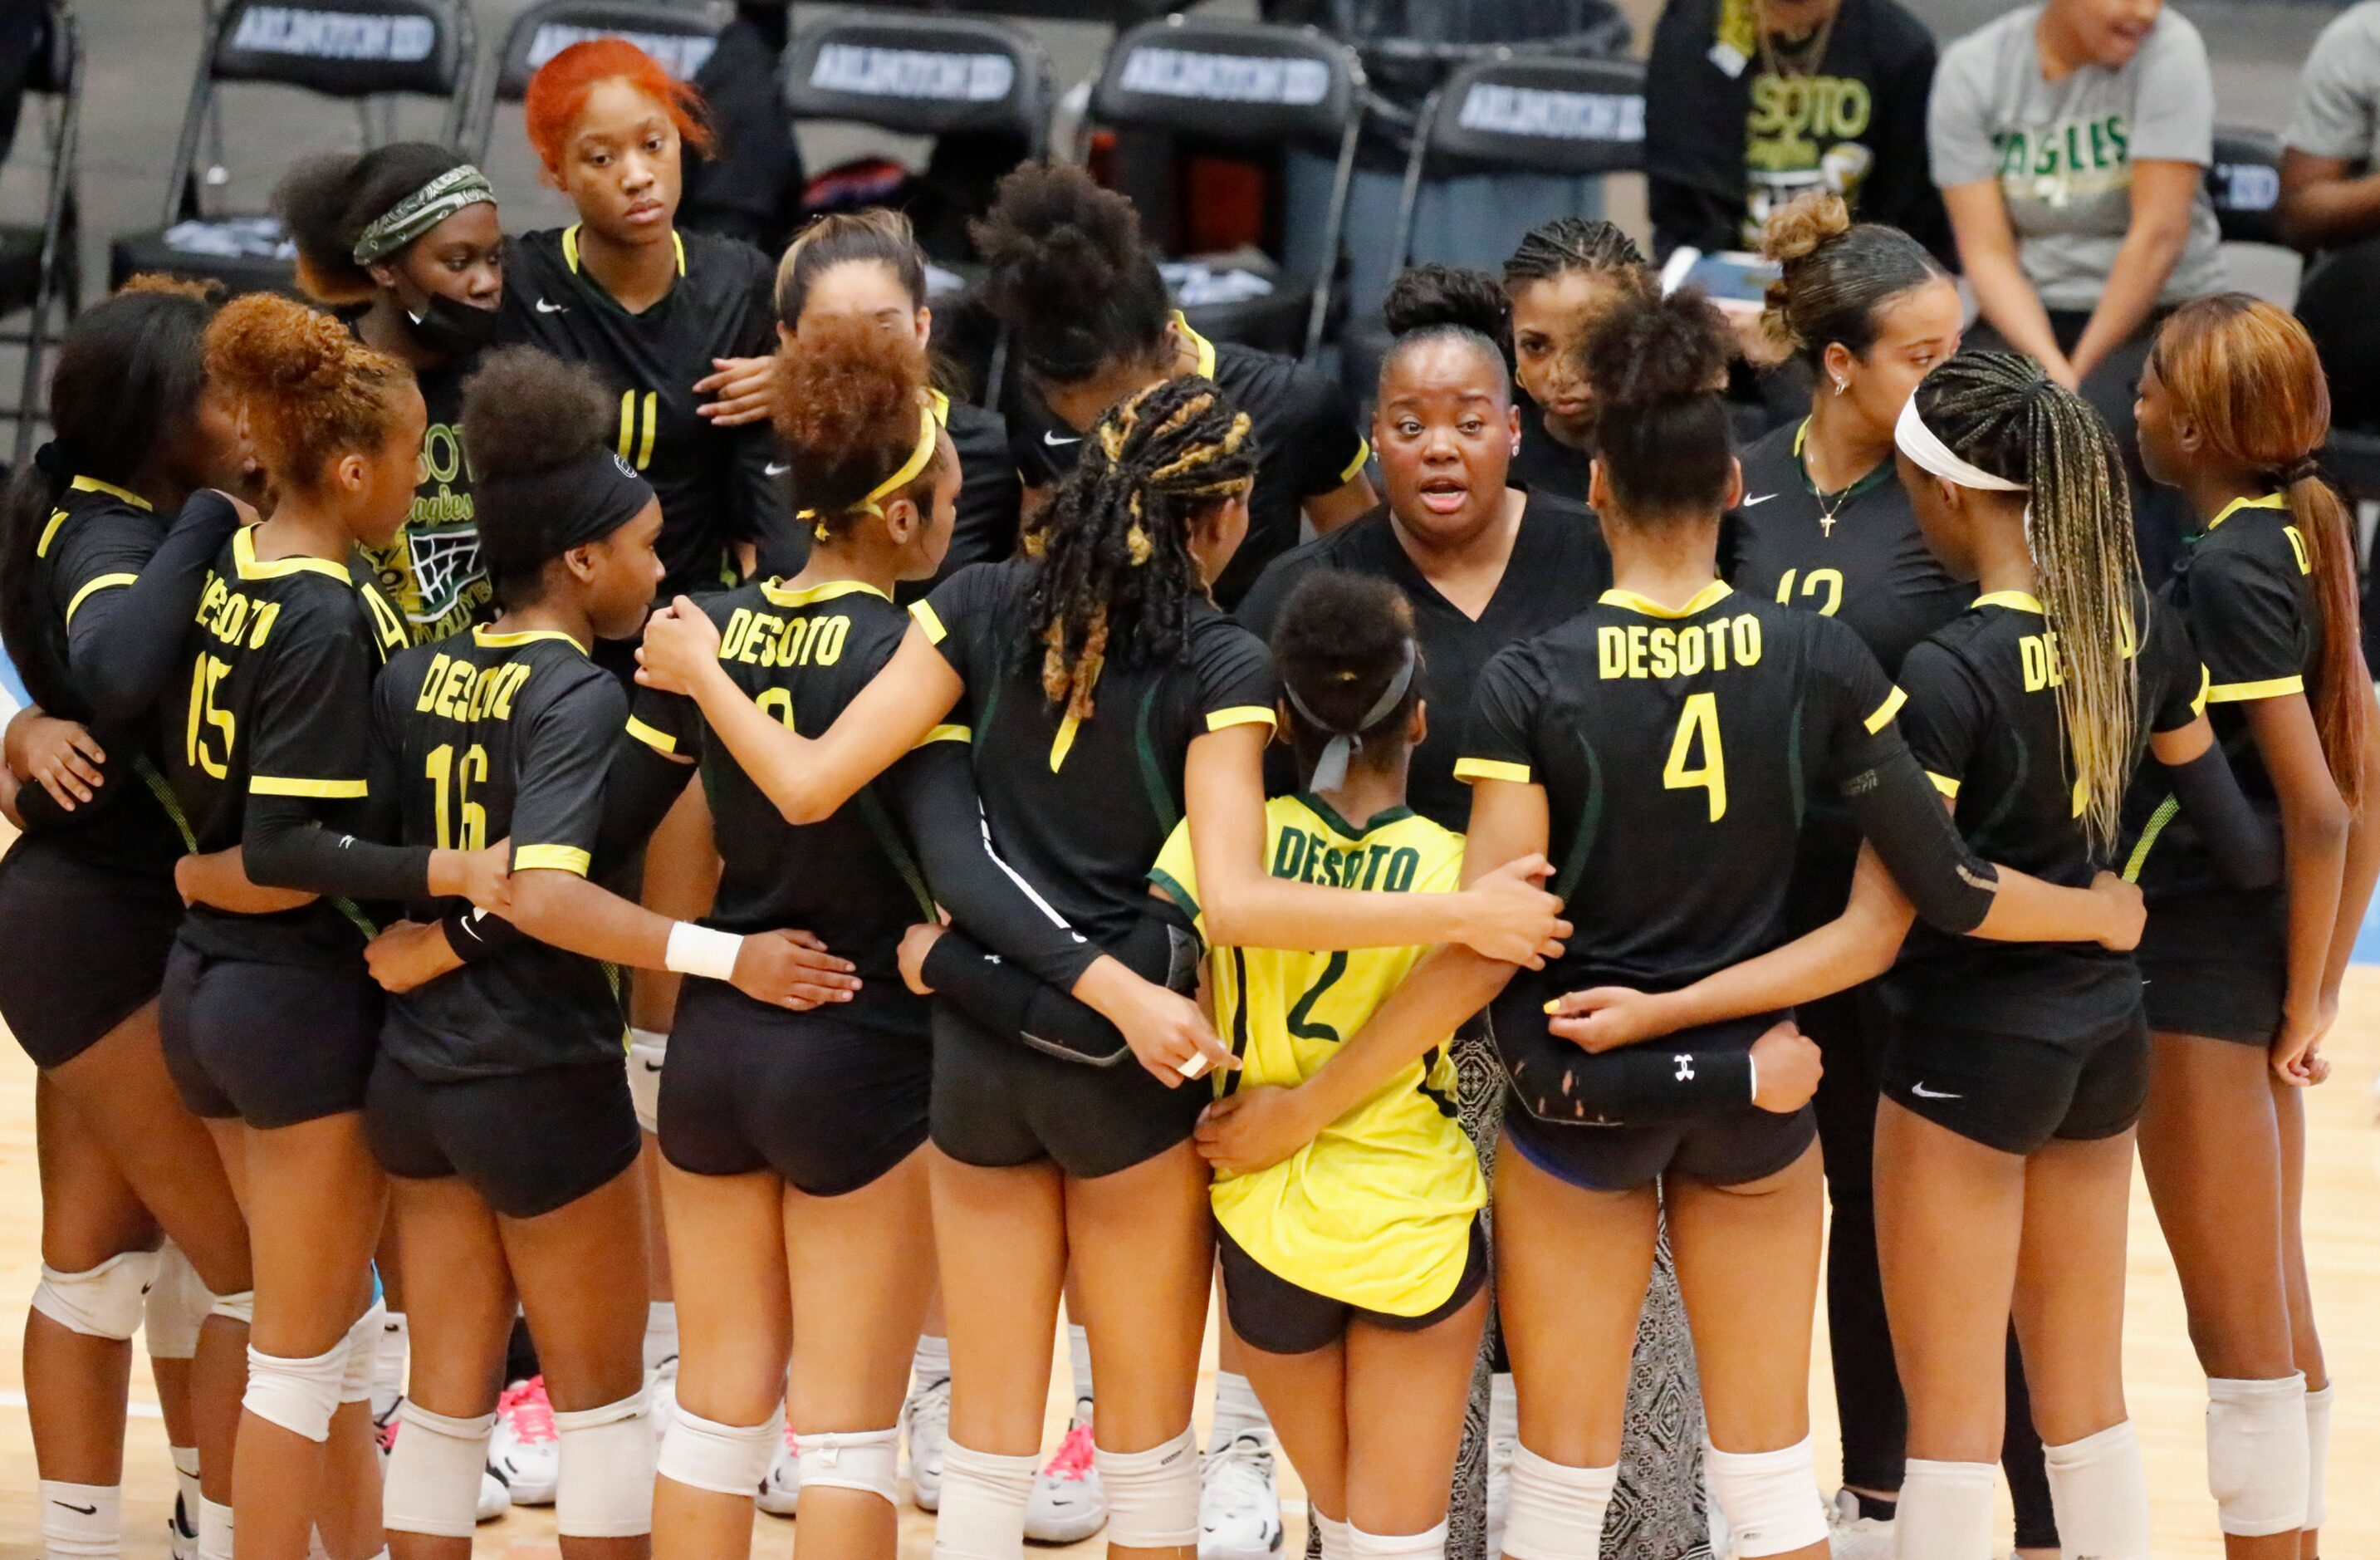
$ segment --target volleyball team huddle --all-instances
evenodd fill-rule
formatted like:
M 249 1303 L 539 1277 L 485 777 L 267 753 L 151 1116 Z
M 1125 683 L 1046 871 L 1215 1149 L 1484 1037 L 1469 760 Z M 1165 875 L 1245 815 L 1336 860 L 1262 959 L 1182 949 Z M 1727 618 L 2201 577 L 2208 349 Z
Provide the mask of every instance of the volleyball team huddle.
M 1281 1547 L 1278 1510 L 1225 1531 L 1201 1483 L 1280 1443 L 1330 1560 L 1464 1554 L 1593 1560 L 1616 1493 L 1633 1348 L 1655 1263 L 1674 1263 L 1699 1383 L 1712 1524 L 1740 1555 L 1817 1556 L 1861 1522 L 1902 1557 L 1986 1560 L 2007 1418 L 2028 1416 L 2065 1554 L 2146 1560 L 2148 1493 L 2120 1372 L 2127 1207 L 2136 1143 L 2208 1372 L 2207 1475 L 2234 1560 L 2314 1555 L 2330 1403 L 2298 1233 L 2303 1112 L 2380 854 L 2361 807 L 2374 762 L 2348 514 L 2313 466 L 2329 412 L 2313 349 L 2288 314 L 2230 294 L 2167 318 L 2138 393 L 2139 459 L 2199 523 L 2172 579 L 2143 581 L 2122 454 L 2093 410 L 2022 357 L 1961 350 L 1957 290 L 1915 241 L 1808 197 L 1767 225 L 1783 276 L 1748 334 L 1692 290 L 1666 296 L 1616 228 L 1572 218 L 1533 232 L 1500 278 L 1427 265 L 1398 278 L 1367 438 L 1335 383 L 1174 313 L 1129 204 L 1070 166 L 1024 165 L 973 230 L 1017 384 L 987 409 L 931 351 L 924 255 L 891 213 L 822 218 L 782 259 L 674 225 L 680 143 L 702 138 L 690 91 L 623 41 L 565 50 L 529 85 L 528 137 L 578 223 L 507 238 L 488 180 L 449 151 L 413 143 L 300 164 L 281 196 L 312 305 L 142 277 L 77 320 L 57 357 L 50 443 L 0 499 L 0 629 L 36 705 L 8 725 L 5 793 L 22 833 L 0 867 L 0 1016 L 39 1065 L 44 1257 L 25 1354 L 48 1555 L 118 1554 L 128 1340 L 145 1324 L 182 1483 L 177 1553 L 459 1557 L 508 1464 L 491 1448 L 517 1311 L 552 1416 L 557 1533 L 573 1560 L 746 1554 L 755 1504 L 798 1510 L 801 1556 L 892 1556 L 903 1448 L 941 1560 L 1006 1560 L 1086 1510 L 1117 1556 L 1254 1560 Z M 1888 1333 L 1861 1366 L 1908 1401 L 1900 1486 L 1820 1497 L 1806 1403 L 1827 1181 L 1838 1231 L 1866 1230 Z M 1813 384 L 1809 415 L 1736 451 L 1727 386 L 1742 337 Z M 1042 1420 L 1062 1298 L 1075 1330 L 1077 1420 L 1046 1469 Z M 1211 1291 L 1225 1335 L 1215 1427 L 1203 1457 L 1190 1418 Z M 1452 1497 L 1478 1371 L 1488 1374 L 1485 1511 Z

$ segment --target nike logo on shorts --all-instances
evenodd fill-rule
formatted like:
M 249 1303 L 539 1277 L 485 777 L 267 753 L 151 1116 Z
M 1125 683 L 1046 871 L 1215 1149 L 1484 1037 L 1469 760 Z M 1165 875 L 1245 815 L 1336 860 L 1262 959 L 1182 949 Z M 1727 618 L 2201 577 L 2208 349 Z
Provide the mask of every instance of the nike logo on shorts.
M 1918 1098 L 1938 1100 L 1956 1100 L 1963 1097 L 1960 1093 L 1930 1090 L 1922 1081 L 1912 1084 L 1911 1092 Z
M 568 306 L 553 303 L 540 297 L 536 303 L 536 311 L 540 313 L 556 313 L 568 311 Z
M 1062 437 L 1053 431 L 1044 431 L 1044 445 L 1053 448 L 1060 447 L 1082 442 L 1082 436 Z
M 764 469 L 765 474 L 771 478 L 779 477 L 788 474 L 792 469 L 789 463 L 769 462 Z

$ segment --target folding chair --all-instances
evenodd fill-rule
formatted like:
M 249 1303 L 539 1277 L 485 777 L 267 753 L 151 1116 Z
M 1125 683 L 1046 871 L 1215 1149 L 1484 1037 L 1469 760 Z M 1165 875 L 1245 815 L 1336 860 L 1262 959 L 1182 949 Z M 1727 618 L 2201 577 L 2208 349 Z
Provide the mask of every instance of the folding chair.
M 1168 285 L 1192 325 L 1203 335 L 1311 357 L 1322 345 L 1340 253 L 1363 115 L 1365 77 L 1354 50 L 1313 28 L 1213 21 L 1173 16 L 1134 28 L 1111 47 L 1092 93 L 1082 135 L 1099 128 L 1146 130 L 1248 150 L 1295 143 L 1336 157 L 1317 272 L 1310 275 L 1287 274 L 1279 264 L 1203 262 L 1189 256 L 1169 273 Z
M 602 37 L 620 37 L 637 45 L 681 80 L 690 80 L 712 55 L 720 33 L 734 18 L 734 6 L 725 0 L 543 0 L 522 12 L 507 32 L 493 70 L 485 70 L 470 142 L 483 157 L 491 141 L 498 105 L 522 104 L 530 77 L 547 61 L 574 43 Z
M 197 166 L 203 137 L 222 85 L 239 83 L 274 84 L 368 107 L 370 99 L 426 98 L 445 104 L 440 140 L 463 145 L 477 43 L 467 0 L 307 0 L 303 5 L 232 0 L 218 16 L 192 88 L 164 201 L 161 228 L 118 236 L 111 244 L 111 286 L 141 271 L 220 280 L 235 291 L 293 288 L 295 250 L 274 216 L 260 212 L 218 213 L 206 210 Z M 375 114 L 359 113 L 367 138 L 375 138 Z
M 914 9 L 946 18 L 952 15 L 1006 16 L 1011 18 L 1107 24 L 1120 29 L 1194 5 L 1196 0 L 870 0 L 876 9 Z
M 1054 92 L 1049 58 L 1038 43 L 1018 30 L 995 20 L 938 14 L 929 18 L 875 12 L 849 12 L 804 27 L 790 39 L 785 55 L 784 103 L 791 120 L 858 122 L 900 134 L 930 138 L 1001 132 L 1023 137 L 1028 159 L 1043 155 Z
M 2224 241 L 2287 247 L 2277 227 L 2283 144 L 2277 136 L 2267 130 L 2218 127 L 2214 134 L 2214 157 L 2205 173 L 2205 183 Z
M 55 335 L 52 327 L 53 308 L 61 306 L 68 323 L 78 311 L 80 274 L 77 157 L 80 111 L 82 48 L 77 23 L 64 0 L 46 0 L 41 34 L 26 83 L 26 96 L 43 98 L 41 116 L 49 165 L 40 224 L 0 224 L 0 317 L 26 314 L 25 325 L 0 334 L 0 342 L 23 345 L 26 361 L 15 408 L 0 412 L 17 423 L 13 461 L 21 465 L 32 452 L 39 421 L 46 352 Z
M 1430 173 L 1513 171 L 1585 177 L 1634 171 L 1643 166 L 1645 70 L 1636 61 L 1500 51 L 1456 71 L 1424 104 L 1414 130 L 1390 248 L 1395 270 L 1410 262 L 1422 183 Z M 1342 339 L 1342 382 L 1361 398 L 1368 400 L 1390 340 L 1384 322 L 1369 318 L 1351 324 Z

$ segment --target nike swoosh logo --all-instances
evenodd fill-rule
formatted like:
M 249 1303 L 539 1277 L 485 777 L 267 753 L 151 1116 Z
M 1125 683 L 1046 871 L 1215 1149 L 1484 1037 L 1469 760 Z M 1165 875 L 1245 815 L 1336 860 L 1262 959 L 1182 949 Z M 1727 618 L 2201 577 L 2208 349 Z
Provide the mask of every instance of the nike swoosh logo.
M 1921 1082 L 1912 1084 L 1912 1093 L 1920 1098 L 1940 1100 L 1954 1100 L 1963 1098 L 1960 1093 L 1930 1090 Z
M 641 1064 L 648 1073 L 660 1074 L 663 1069 L 662 1065 L 654 1063 L 649 1060 L 644 1060 Z
M 61 1500 L 54 1500 L 53 1504 L 64 1509 L 82 1515 L 96 1515 L 96 1505 L 79 1505 Z
M 789 474 L 791 468 L 789 463 L 770 462 L 764 467 L 765 475 L 773 478 Z
M 539 313 L 556 313 L 568 311 L 568 306 L 556 304 L 541 298 L 537 300 L 535 307 Z
M 1748 508 L 1768 501 L 1776 496 L 1776 493 L 1745 498 L 1740 507 Z
M 1046 431 L 1043 437 L 1045 445 L 1053 448 L 1060 447 L 1082 442 L 1082 436 L 1061 437 L 1052 431 Z

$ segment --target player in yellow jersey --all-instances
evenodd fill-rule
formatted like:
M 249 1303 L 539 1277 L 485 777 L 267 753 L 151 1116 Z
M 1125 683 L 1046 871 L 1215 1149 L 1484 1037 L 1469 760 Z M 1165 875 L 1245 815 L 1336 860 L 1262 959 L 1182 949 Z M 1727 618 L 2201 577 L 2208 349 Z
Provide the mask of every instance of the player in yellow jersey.
M 1406 1067 L 1287 1159 L 1249 1174 L 1220 1173 L 1211 1191 L 1228 1320 L 1248 1348 L 1246 1371 L 1306 1487 L 1326 1556 L 1365 1555 L 1435 1557 L 1444 1554 L 1448 1494 L 1487 1298 L 1483 1176 L 1456 1115 L 1454 1068 L 1443 1043 Z M 1412 608 L 1384 581 L 1334 571 L 1312 576 L 1292 595 L 1271 645 L 1283 684 L 1282 724 L 1309 789 L 1268 802 L 1266 859 L 1271 875 L 1335 887 L 1442 894 L 1460 888 L 1463 838 L 1405 806 L 1408 757 L 1426 731 Z M 1409 945 L 1331 952 L 1213 947 L 1207 974 L 1217 1029 L 1243 1066 L 1218 1074 L 1211 1118 L 1232 1114 L 1244 1089 L 1295 1085 L 1328 1063 L 1427 950 Z M 1196 919 L 1198 891 L 1186 825 L 1176 828 L 1150 875 L 1158 890 Z

